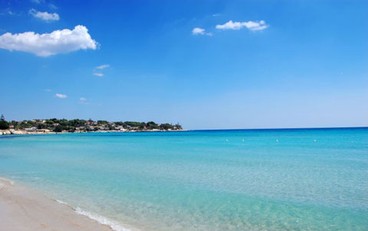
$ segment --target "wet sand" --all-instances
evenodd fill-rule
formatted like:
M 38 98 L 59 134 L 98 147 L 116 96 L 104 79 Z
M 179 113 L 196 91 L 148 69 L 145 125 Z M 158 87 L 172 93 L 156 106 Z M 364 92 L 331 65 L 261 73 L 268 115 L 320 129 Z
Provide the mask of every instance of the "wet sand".
M 77 214 L 71 207 L 57 202 L 34 190 L 17 184 L 4 178 L 0 178 L 0 230 L 23 231 L 38 231 L 42 230 L 63 231 L 112 231 L 110 227 L 101 224 L 85 216 Z

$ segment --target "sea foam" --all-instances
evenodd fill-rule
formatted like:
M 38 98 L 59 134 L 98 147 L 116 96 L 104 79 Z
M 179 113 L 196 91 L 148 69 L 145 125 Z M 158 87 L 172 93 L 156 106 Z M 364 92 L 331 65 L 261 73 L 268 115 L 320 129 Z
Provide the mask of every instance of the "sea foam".
M 59 204 L 68 205 L 66 206 L 70 207 L 70 205 L 63 201 L 56 199 L 55 201 L 59 203 Z
M 84 210 L 78 207 L 75 210 L 76 213 L 82 215 L 83 215 L 91 219 L 96 221 L 101 224 L 106 225 L 110 227 L 115 231 L 132 231 L 122 226 L 121 225 L 114 221 L 110 219 L 103 216 L 98 215 Z
M 103 216 L 92 213 L 84 210 L 79 207 L 76 207 L 75 209 L 67 203 L 61 200 L 56 199 L 57 200 L 54 200 L 60 204 L 65 205 L 73 209 L 77 214 L 85 216 L 103 225 L 105 225 L 109 226 L 112 230 L 117 231 L 131 231 L 131 230 L 124 227 L 117 223 L 117 222 Z

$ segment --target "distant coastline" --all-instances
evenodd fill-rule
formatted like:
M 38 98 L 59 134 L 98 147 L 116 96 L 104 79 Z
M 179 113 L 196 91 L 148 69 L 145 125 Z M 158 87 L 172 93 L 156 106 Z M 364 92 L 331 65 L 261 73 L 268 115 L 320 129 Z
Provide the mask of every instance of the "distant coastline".
M 152 121 L 147 122 L 125 121 L 112 122 L 104 120 L 99 120 L 95 121 L 91 119 L 87 120 L 79 119 L 71 119 L 73 120 L 51 118 L 53 119 L 40 119 L 17 121 L 12 121 L 8 122 L 2 117 L 0 129 L 0 135 L 13 135 L 36 134 L 47 134 L 70 133 L 102 132 L 135 132 L 158 131 L 179 131 L 183 130 L 182 126 L 178 124 L 163 123 L 159 124 Z

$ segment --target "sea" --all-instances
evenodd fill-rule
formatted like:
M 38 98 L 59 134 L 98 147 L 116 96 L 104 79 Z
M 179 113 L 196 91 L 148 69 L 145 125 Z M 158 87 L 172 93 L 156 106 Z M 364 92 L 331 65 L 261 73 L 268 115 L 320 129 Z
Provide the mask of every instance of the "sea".
M 60 203 L 69 204 L 77 213 L 87 216 L 111 227 L 117 231 L 135 230 L 148 231 L 235 231 L 324 230 L 350 230 L 359 231 L 368 230 L 368 128 L 338 128 L 330 129 L 219 130 L 201 131 L 122 133 L 94 133 L 38 135 L 0 136 L 0 176 L 7 178 L 39 190 Z

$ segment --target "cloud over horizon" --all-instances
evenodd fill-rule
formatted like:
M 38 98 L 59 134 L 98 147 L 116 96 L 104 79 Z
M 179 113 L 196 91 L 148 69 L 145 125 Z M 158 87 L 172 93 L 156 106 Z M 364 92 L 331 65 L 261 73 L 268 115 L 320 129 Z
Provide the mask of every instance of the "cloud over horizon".
M 87 100 L 88 102 L 87 98 L 83 97 L 80 97 L 79 99 L 79 103 L 82 104 L 87 104 Z
M 55 96 L 56 97 L 60 99 L 64 99 L 67 98 L 67 95 L 59 93 L 56 93 Z
M 108 64 L 104 64 L 99 66 L 98 66 L 94 69 L 97 69 L 102 70 L 107 68 L 111 66 Z
M 60 18 L 58 14 L 56 13 L 41 12 L 34 9 L 32 9 L 29 11 L 29 15 L 30 14 L 34 17 L 47 22 L 56 21 L 58 21 Z
M 192 34 L 195 35 L 206 35 L 210 36 L 213 34 L 206 32 L 206 30 L 204 29 L 199 27 L 195 27 L 194 29 L 193 27 Z
M 111 66 L 108 64 L 105 64 L 97 66 L 94 68 L 93 75 L 94 75 L 98 77 L 103 77 L 104 75 L 103 70 L 108 68 Z
M 238 22 L 234 22 L 231 20 L 223 24 L 216 25 L 216 29 L 221 30 L 239 30 L 244 28 L 248 29 L 252 31 L 260 31 L 265 29 L 269 27 L 264 20 L 256 21 Z
M 0 36 L 0 48 L 5 49 L 11 51 L 20 51 L 34 54 L 41 57 L 47 57 L 53 55 L 64 53 L 67 53 L 79 50 L 85 50 L 89 49 L 96 50 L 98 43 L 92 39 L 86 27 L 82 25 L 77 25 L 73 30 L 67 29 L 60 30 L 56 30 L 50 33 L 38 34 L 34 32 L 26 32 L 17 34 L 13 34 L 8 32 Z
M 92 74 L 98 77 L 103 77 L 104 75 L 104 73 L 96 72 L 95 72 Z

